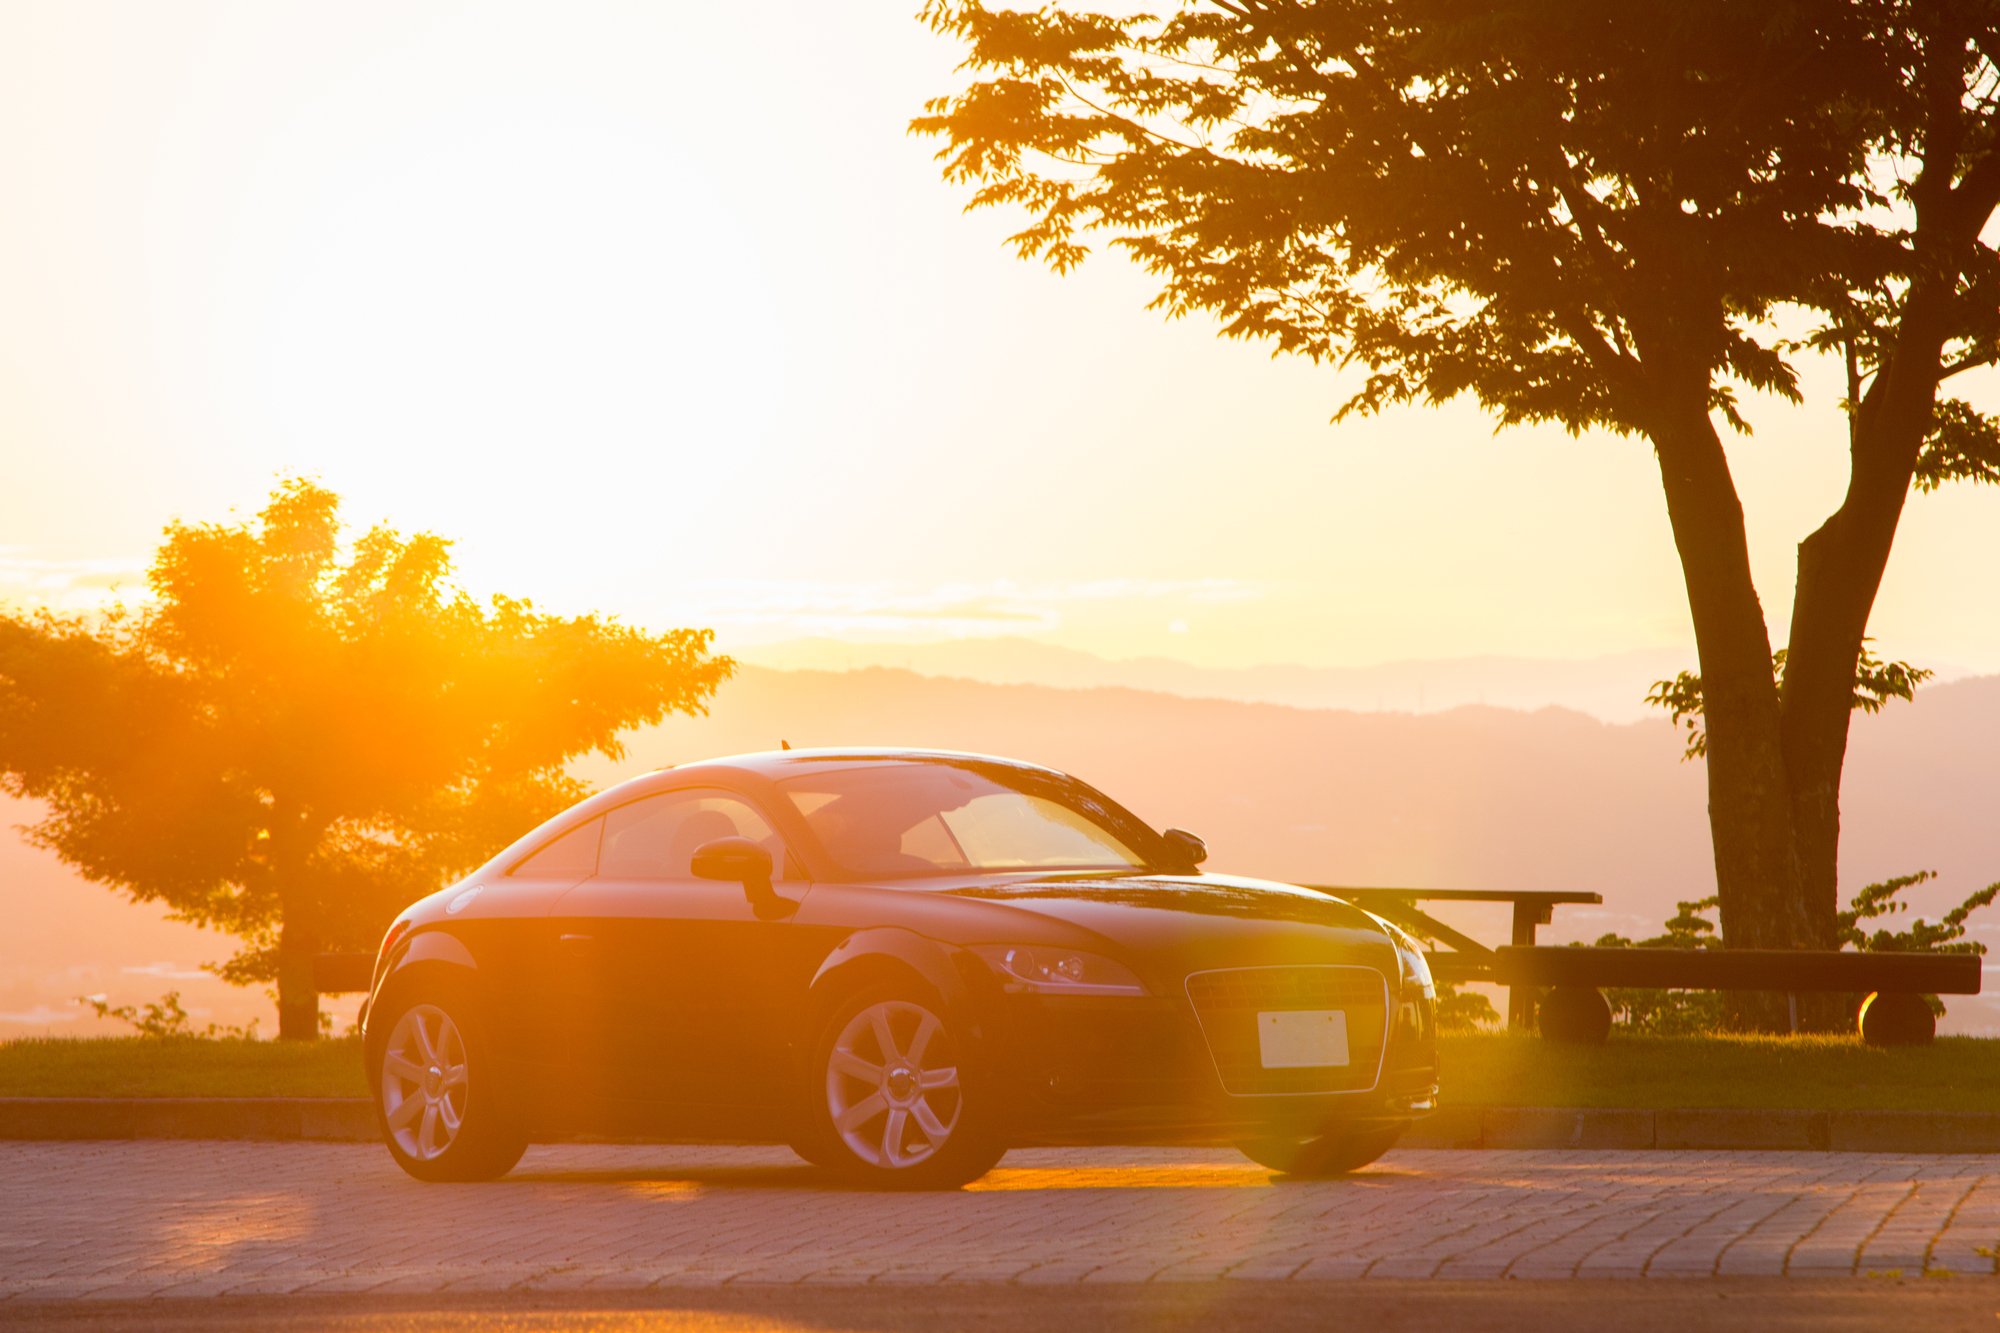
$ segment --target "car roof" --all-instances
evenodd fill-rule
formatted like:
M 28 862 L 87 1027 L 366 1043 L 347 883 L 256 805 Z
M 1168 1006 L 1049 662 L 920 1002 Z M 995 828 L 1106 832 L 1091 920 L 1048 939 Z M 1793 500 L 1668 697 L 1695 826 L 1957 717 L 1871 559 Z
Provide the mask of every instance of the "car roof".
M 485 868 L 503 871 L 549 838 L 607 810 L 664 789 L 670 791 L 687 779 L 712 781 L 718 770 L 751 778 L 751 783 L 736 782 L 737 787 L 794 778 L 822 763 L 837 767 L 916 762 L 971 763 L 1002 766 L 1064 778 L 1060 771 L 1007 758 L 967 752 L 899 747 L 833 747 L 766 751 L 694 761 L 643 774 L 605 788 L 537 826 L 492 859 Z
M 859 765 L 873 763 L 920 762 L 976 763 L 1003 766 L 1061 776 L 1057 770 L 1010 758 L 970 752 L 899 747 L 829 747 L 823 748 L 773 750 L 707 759 L 671 766 L 666 772 L 680 773 L 702 769 L 725 768 L 751 773 L 773 781 L 796 775 L 801 770 L 826 764 Z

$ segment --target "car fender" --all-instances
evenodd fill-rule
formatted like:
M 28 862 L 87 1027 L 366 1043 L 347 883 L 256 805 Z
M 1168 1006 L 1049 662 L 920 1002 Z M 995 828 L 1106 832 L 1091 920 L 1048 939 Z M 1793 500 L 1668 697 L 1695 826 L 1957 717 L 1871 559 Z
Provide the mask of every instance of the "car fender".
M 987 979 L 985 966 L 968 950 L 943 943 L 902 927 L 872 927 L 858 930 L 841 941 L 822 962 L 808 988 L 813 1013 L 824 1013 L 864 977 L 910 973 L 936 993 L 945 1006 L 966 1022 L 966 1035 L 975 1041 L 983 1038 L 982 1005 L 979 983 Z
M 394 955 L 380 971 L 379 979 L 364 1006 L 364 1037 L 372 1042 L 377 1025 L 370 1021 L 380 1009 L 383 998 L 391 992 L 420 981 L 456 979 L 470 982 L 479 975 L 476 960 L 463 941 L 446 931 L 419 928 L 400 942 Z

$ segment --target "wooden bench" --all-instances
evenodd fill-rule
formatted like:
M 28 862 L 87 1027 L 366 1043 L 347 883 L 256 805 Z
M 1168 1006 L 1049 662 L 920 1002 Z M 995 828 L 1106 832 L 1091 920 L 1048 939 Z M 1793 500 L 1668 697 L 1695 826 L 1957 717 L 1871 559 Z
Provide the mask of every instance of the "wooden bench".
M 1444 981 L 1493 981 L 1494 951 L 1415 906 L 1420 901 L 1511 904 L 1511 945 L 1533 946 L 1538 926 L 1550 924 L 1555 907 L 1562 905 L 1595 905 L 1603 902 L 1600 893 L 1583 891 L 1394 888 L 1327 885 L 1303 885 L 1308 888 L 1345 899 L 1424 938 L 1450 946 L 1425 955 L 1434 975 Z M 1525 1030 L 1534 1026 L 1534 990 L 1532 986 L 1510 987 L 1507 1008 L 1508 1027 Z
M 1802 992 L 1830 992 L 1868 995 L 1858 1019 L 1862 1037 L 1872 1045 L 1922 1044 L 1934 1038 L 1936 1021 L 1924 997 L 1936 994 L 1978 994 L 1981 988 L 1981 957 L 1967 953 L 1950 954 L 1539 946 L 1504 946 L 1493 951 L 1492 979 L 1523 993 L 1528 988 L 1546 988 L 1538 1014 L 1543 1036 L 1562 1041 L 1599 1043 L 1609 1034 L 1611 1013 L 1601 987 L 1783 992 L 1790 996 L 1794 1029 L 1797 1025 L 1796 996 Z

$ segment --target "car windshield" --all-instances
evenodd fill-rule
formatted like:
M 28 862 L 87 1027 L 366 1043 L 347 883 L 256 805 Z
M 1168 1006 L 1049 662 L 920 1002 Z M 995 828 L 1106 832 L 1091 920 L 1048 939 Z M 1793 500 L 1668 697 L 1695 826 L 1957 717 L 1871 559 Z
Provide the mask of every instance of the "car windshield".
M 833 861 L 858 878 L 904 878 L 957 872 L 1054 869 L 1109 872 L 1146 868 L 1149 859 L 1137 848 L 1155 846 L 1159 837 L 1128 813 L 1085 786 L 1053 775 L 996 764 L 916 760 L 862 765 L 813 773 L 778 784 Z

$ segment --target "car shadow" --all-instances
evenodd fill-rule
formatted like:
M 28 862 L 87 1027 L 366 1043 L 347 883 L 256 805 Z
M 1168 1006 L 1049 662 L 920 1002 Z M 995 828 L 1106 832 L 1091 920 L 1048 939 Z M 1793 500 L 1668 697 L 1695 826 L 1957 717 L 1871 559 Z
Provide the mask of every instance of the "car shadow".
M 792 1164 L 755 1164 L 677 1167 L 671 1165 L 630 1167 L 583 1168 L 569 1167 L 531 1167 L 511 1172 L 498 1183 L 577 1184 L 647 1184 L 749 1189 L 831 1190 L 867 1193 L 871 1191 L 822 1168 L 801 1162 Z
M 1425 1177 L 1423 1173 L 1375 1164 L 1347 1175 L 1319 1178 L 1260 1172 L 1254 1168 L 1189 1168 L 1144 1164 L 1127 1166 L 1108 1172 L 1101 1168 L 1009 1167 L 1004 1161 L 987 1176 L 958 1190 L 933 1193 L 1030 1192 L 1180 1188 L 1330 1185 L 1382 1188 Z M 780 1164 L 602 1167 L 532 1167 L 511 1172 L 499 1183 L 639 1185 L 762 1190 L 801 1190 L 866 1194 L 901 1193 L 852 1181 L 835 1172 L 803 1162 Z

